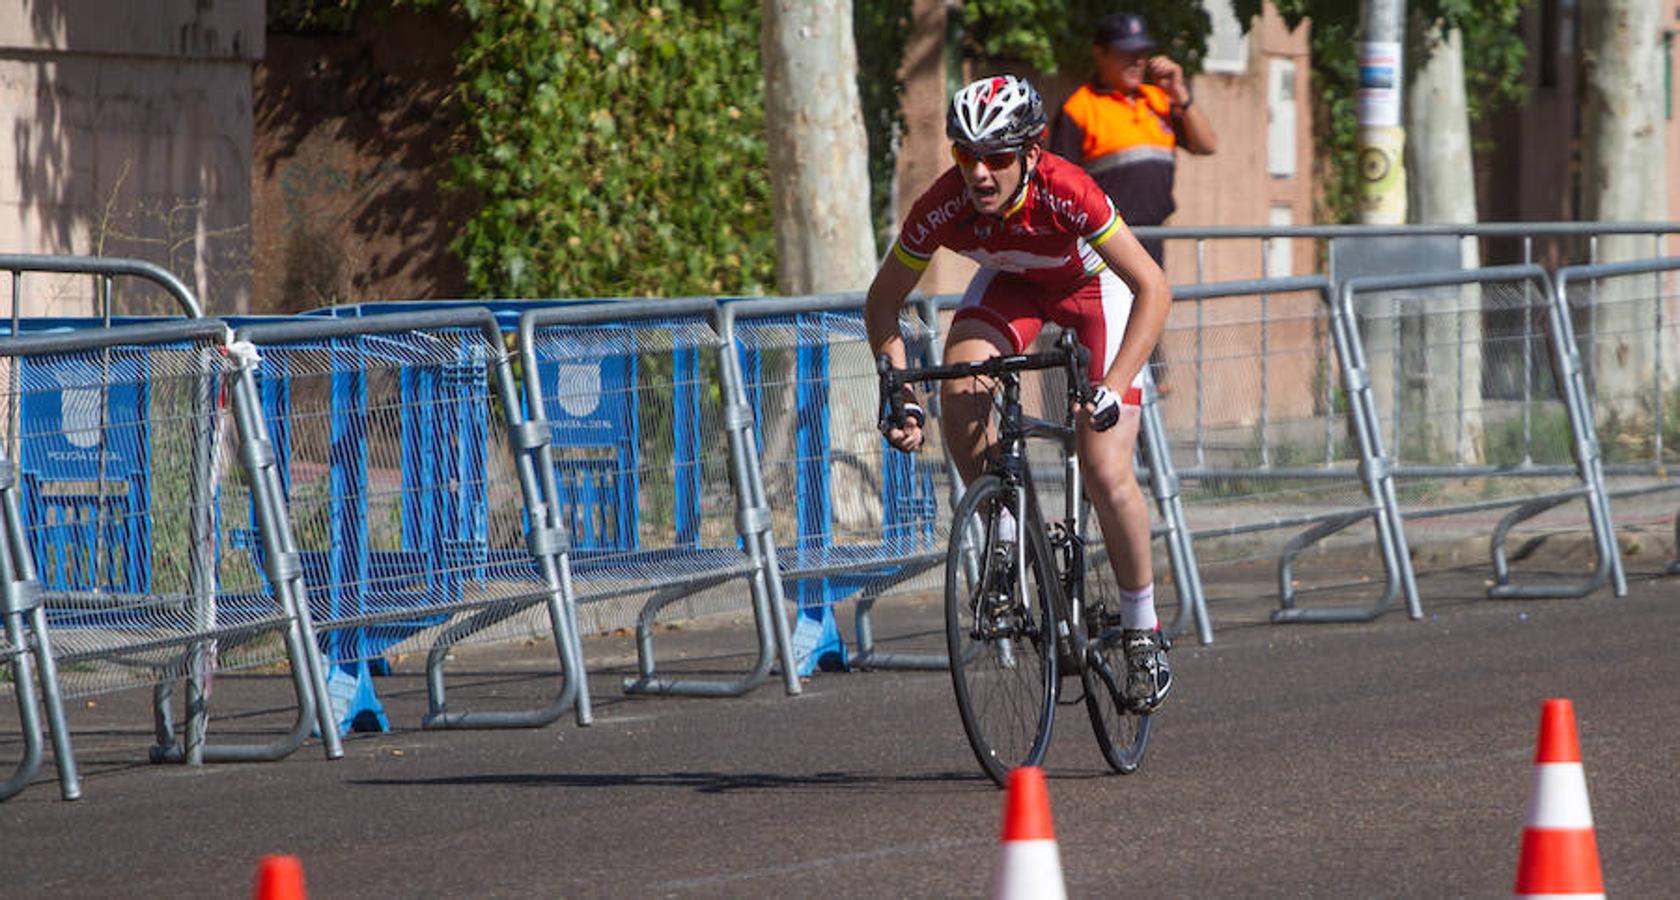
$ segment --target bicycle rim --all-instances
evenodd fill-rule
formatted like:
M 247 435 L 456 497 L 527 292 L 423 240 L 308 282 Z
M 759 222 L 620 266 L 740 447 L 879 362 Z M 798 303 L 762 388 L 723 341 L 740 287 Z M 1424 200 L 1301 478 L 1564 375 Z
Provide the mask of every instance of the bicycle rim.
M 1087 603 L 1088 660 L 1081 673 L 1087 709 L 1099 748 L 1112 769 L 1121 774 L 1130 774 L 1138 769 L 1146 752 L 1152 716 L 1138 713 L 1127 706 L 1124 694 L 1126 665 L 1120 640 L 1118 605 L 1101 578 L 1088 575 L 1086 583 L 1090 598 Z
M 991 562 L 997 543 L 996 529 L 999 513 L 1014 496 L 997 477 L 988 475 L 977 480 L 966 492 L 954 515 L 946 569 L 946 626 L 951 675 L 963 728 L 984 772 L 1002 787 L 1013 767 L 1040 764 L 1050 741 L 1057 691 L 1056 661 L 1048 636 L 1053 633 L 1054 620 L 1042 582 L 1043 567 L 1028 543 L 1026 593 L 1024 601 L 1017 582 L 1000 592 Z

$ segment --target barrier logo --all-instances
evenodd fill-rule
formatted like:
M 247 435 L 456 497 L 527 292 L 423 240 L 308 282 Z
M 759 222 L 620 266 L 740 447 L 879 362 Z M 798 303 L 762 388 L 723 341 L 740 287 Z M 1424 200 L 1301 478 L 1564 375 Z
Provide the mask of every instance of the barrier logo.
M 85 449 L 96 447 L 101 440 L 101 391 L 96 387 L 87 387 L 99 383 L 98 371 L 84 362 L 66 366 L 55 374 L 61 388 L 60 401 L 60 423 L 65 440 L 74 447 Z
M 557 402 L 568 415 L 578 418 L 583 418 L 595 412 L 601 406 L 602 380 L 600 365 L 590 363 L 564 363 L 559 366 L 557 382 Z

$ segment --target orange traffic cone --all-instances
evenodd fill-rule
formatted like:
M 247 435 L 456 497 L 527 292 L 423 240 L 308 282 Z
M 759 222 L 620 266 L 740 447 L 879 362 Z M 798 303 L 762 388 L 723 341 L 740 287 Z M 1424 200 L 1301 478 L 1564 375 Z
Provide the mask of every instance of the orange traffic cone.
M 1544 702 L 1535 763 L 1535 777 L 1527 823 L 1524 829 L 1514 891 L 1517 896 L 1604 897 L 1604 888 L 1572 704 L 1569 699 L 1549 699 Z
M 1035 766 L 1024 766 L 1012 770 L 1009 778 L 1002 834 L 1002 853 L 994 874 L 991 896 L 994 900 L 1063 900 L 1066 896 L 1058 849 L 1052 826 L 1047 787 L 1042 769 Z
M 303 870 L 300 858 L 289 855 L 267 855 L 259 861 L 253 892 L 253 900 L 306 900 Z

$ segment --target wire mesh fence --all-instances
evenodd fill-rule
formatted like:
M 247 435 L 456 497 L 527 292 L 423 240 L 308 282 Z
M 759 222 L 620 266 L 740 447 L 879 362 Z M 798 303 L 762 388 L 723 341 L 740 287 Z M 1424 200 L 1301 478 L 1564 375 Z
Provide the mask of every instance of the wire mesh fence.
M 1297 592 L 1317 603 L 1376 610 L 1392 598 L 1400 577 L 1392 547 L 1385 544 L 1374 462 L 1376 449 L 1360 431 L 1346 383 L 1347 351 L 1323 278 L 1294 278 L 1177 288 L 1165 336 L 1168 395 L 1162 404 L 1169 457 L 1178 467 L 1186 525 L 1196 542 L 1196 556 L 1214 614 L 1225 599 L 1243 599 L 1252 593 L 1252 581 L 1276 564 L 1280 609 L 1292 609 Z M 1291 560 L 1312 548 L 1298 571 Z
M 771 503 L 770 518 L 784 589 L 800 611 L 801 666 L 808 671 L 819 633 L 833 631 L 833 604 L 853 599 L 860 655 L 866 665 L 888 668 L 901 664 L 919 666 L 942 649 L 935 629 L 895 646 L 897 660 L 875 650 L 869 616 L 874 603 L 888 594 L 937 592 L 940 582 L 931 571 L 944 561 L 952 485 L 937 428 L 930 428 L 928 445 L 915 455 L 889 449 L 878 431 L 880 397 L 877 367 L 863 320 L 861 295 L 790 300 L 742 301 L 729 305 L 726 335 L 739 354 L 743 391 L 754 418 L 754 438 L 761 458 L 756 472 Z M 922 359 L 932 352 L 932 334 L 912 318 L 899 319 L 909 356 Z
M 26 597 L 43 612 L 41 626 L 52 633 L 53 672 L 42 664 L 43 694 L 57 707 L 59 694 L 77 697 L 134 687 L 154 687 L 155 760 L 277 759 L 299 747 L 314 707 L 296 601 L 268 580 L 255 542 L 223 539 L 222 521 L 238 521 L 257 494 L 246 456 L 227 452 L 235 444 L 230 386 L 242 370 L 222 322 L 189 320 L 0 339 L 0 370 L 7 393 L 5 446 L 18 463 L 16 485 L 7 485 L 8 595 Z M 216 672 L 280 664 L 292 676 L 297 716 L 289 733 L 266 744 L 214 745 L 207 741 L 210 687 Z M 174 682 L 185 682 L 185 729 L 178 734 L 174 722 Z M 55 722 L 55 742 L 68 742 Z M 69 792 L 75 779 L 61 772 Z
M 1672 540 L 1672 554 L 1680 557 L 1680 515 L 1671 492 L 1680 486 L 1671 479 L 1672 468 L 1680 463 L 1680 260 L 1669 259 L 1571 268 L 1559 271 L 1557 289 L 1568 313 L 1563 325 L 1579 354 L 1583 376 L 1582 391 L 1590 407 L 1594 443 L 1600 455 L 1601 488 L 1611 506 L 1616 526 L 1623 531 L 1622 552 L 1629 556 L 1651 555 Z M 1680 562 L 1670 562 L 1668 571 L 1680 573 Z M 1618 590 L 1626 590 L 1618 571 Z
M 562 520 L 570 535 L 570 559 L 584 631 L 596 633 L 634 626 L 648 594 L 662 587 L 745 573 L 752 563 L 739 545 L 729 439 L 724 423 L 720 340 L 704 316 L 633 321 L 542 325 L 533 329 L 531 353 L 537 368 L 524 377 L 541 381 L 541 416 L 550 431 L 550 454 Z M 742 592 L 717 591 L 700 594 L 673 605 L 663 614 L 678 619 L 748 608 Z
M 889 451 L 877 432 L 877 374 L 857 296 L 524 305 L 501 318 L 461 303 L 350 319 L 302 318 L 242 325 L 247 353 L 219 321 L 83 322 L 64 334 L 0 338 L 0 383 L 18 543 L 7 578 L 10 636 L 0 664 L 25 672 L 27 597 L 38 596 L 66 696 L 155 685 L 159 759 L 278 759 L 301 743 L 316 708 L 331 731 L 315 638 L 328 666 L 387 662 L 426 652 L 431 727 L 544 725 L 570 704 L 589 719 L 578 632 L 635 628 L 639 670 L 627 690 L 725 696 L 751 690 L 780 662 L 789 694 L 826 639 L 837 603 L 855 599 L 857 657 L 868 665 L 936 667 L 943 650 L 939 622 L 878 648 L 867 612 L 884 595 L 939 595 L 951 508 L 960 489 L 935 426 L 921 455 Z M 1410 548 L 1488 536 L 1498 596 L 1572 596 L 1595 589 L 1607 568 L 1625 590 L 1608 501 L 1627 551 L 1676 520 L 1669 476 L 1680 447 L 1680 260 L 1569 266 L 1555 280 L 1535 265 L 1332 279 L 1315 275 L 1178 287 L 1164 340 L 1163 399 L 1147 390 L 1139 472 L 1155 503 L 1155 568 L 1163 612 L 1206 628 L 1202 583 L 1217 604 L 1276 568 L 1280 620 L 1344 620 L 1377 616 L 1400 593 L 1417 616 Z M 567 689 L 544 711 L 486 716 L 444 708 L 441 664 L 457 641 L 550 636 L 559 651 Z M 274 745 L 225 748 L 207 744 L 196 712 L 177 743 L 169 685 L 187 683 L 186 709 L 200 709 L 217 671 L 283 671 L 295 680 L 300 725 Z M 714 682 L 656 672 L 655 624 L 751 610 L 757 644 L 751 672 Z M 1549 540 L 1584 538 L 1598 554 L 1589 580 L 1535 588 L 1511 584 L 1505 541 L 1526 537 L 1520 557 Z M 950 298 L 929 298 L 903 331 L 913 357 L 933 363 Z M 1055 419 L 1067 389 L 1052 372 L 1025 379 L 1028 413 Z M 1030 458 L 1045 504 L 1060 508 L 1062 485 L 1053 447 Z M 1090 553 L 1093 584 L 1112 590 L 1110 569 Z
M 1589 420 L 1568 374 L 1572 361 L 1553 324 L 1558 320 L 1550 279 L 1536 266 L 1507 266 L 1410 279 L 1354 279 L 1344 285 L 1342 298 L 1371 376 L 1371 393 L 1393 463 L 1397 512 L 1406 519 L 1429 519 L 1427 535 L 1432 543 L 1458 546 L 1486 534 L 1495 575 L 1494 596 L 1579 596 L 1597 587 L 1616 563 L 1590 463 L 1579 444 Z M 1506 542 L 1519 527 L 1534 542 L 1565 530 L 1590 536 L 1593 553 L 1585 580 L 1553 570 L 1545 577 L 1566 581 L 1542 586 L 1512 585 Z
M 786 690 L 800 692 L 787 655 L 788 640 L 769 529 L 770 507 L 756 478 L 757 456 L 751 433 L 753 419 L 740 388 L 739 361 L 714 328 L 715 302 L 699 299 L 529 312 L 520 321 L 524 384 L 540 430 L 539 468 L 549 515 L 568 529 L 564 553 L 568 601 L 579 605 L 585 629 L 635 627 L 638 674 L 624 682 L 629 692 L 736 696 L 767 679 L 775 654 L 781 652 Z M 660 618 L 692 617 L 750 608 L 758 642 L 754 662 L 740 677 L 672 678 L 660 673 L 653 637 Z
M 8 443 L 16 449 L 26 530 L 61 665 L 60 676 L 68 696 L 76 697 L 185 677 L 196 653 L 211 653 L 219 670 L 263 666 L 285 659 L 285 649 L 274 631 L 288 616 L 268 588 L 250 544 L 231 537 L 250 516 L 249 481 L 240 470 L 226 403 L 234 366 L 223 352 L 221 337 L 213 334 L 181 342 L 105 346 L 0 359 L 16 418 Z
M 490 361 L 505 352 L 478 327 L 464 326 L 374 334 L 345 333 L 291 340 L 264 325 L 243 331 L 262 356 L 259 375 L 267 428 L 273 437 L 315 626 L 328 635 L 328 661 L 342 663 L 413 651 L 462 611 L 490 606 L 531 606 L 550 590 L 524 543 L 523 507 L 503 402 L 490 375 Z

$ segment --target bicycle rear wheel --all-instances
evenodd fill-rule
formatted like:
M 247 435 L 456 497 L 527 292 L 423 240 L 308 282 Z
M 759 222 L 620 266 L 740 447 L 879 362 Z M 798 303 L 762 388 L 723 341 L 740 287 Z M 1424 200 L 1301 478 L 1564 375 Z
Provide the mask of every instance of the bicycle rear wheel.
M 964 730 L 983 771 L 1002 787 L 1014 767 L 1040 764 L 1050 743 L 1058 684 L 1053 636 L 1055 619 L 1044 586 L 1046 566 L 1034 550 L 1032 541 L 1027 543 L 1025 587 L 1006 570 L 1007 551 L 999 547 L 997 525 L 1003 510 L 1014 506 L 1015 494 L 994 475 L 985 475 L 969 486 L 953 517 L 946 569 L 946 623 L 951 675 Z M 1024 536 L 1025 517 L 1012 508 L 1019 536 Z
M 1128 706 L 1124 694 L 1127 670 L 1120 637 L 1121 630 L 1117 595 L 1109 590 L 1104 578 L 1088 573 L 1086 578 L 1085 627 L 1088 637 L 1086 663 L 1081 672 L 1087 708 L 1098 745 L 1111 768 L 1119 774 L 1130 774 L 1138 769 L 1146 752 L 1152 717 L 1147 713 L 1139 713 Z M 1095 545 L 1093 566 L 1108 567 L 1100 545 Z

